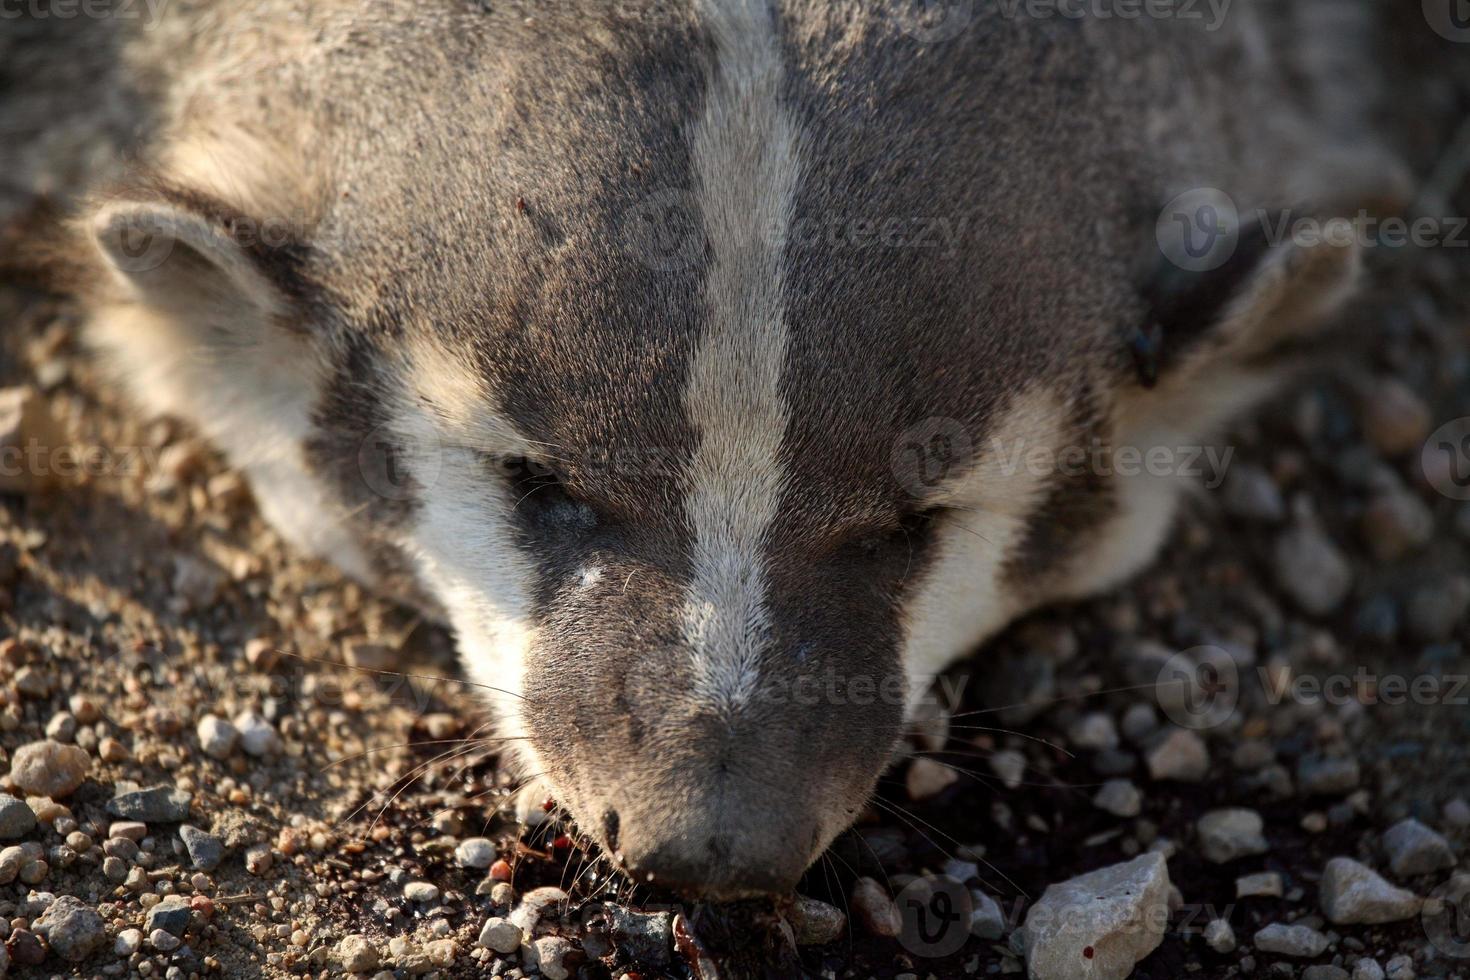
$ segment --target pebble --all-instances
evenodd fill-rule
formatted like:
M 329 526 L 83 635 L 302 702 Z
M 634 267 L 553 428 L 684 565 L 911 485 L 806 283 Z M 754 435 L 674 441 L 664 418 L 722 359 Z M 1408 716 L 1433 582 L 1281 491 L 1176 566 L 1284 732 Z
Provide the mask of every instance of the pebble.
M 1094 980 L 1121 980 L 1131 974 L 1135 965 L 1159 946 L 1168 923 L 1169 879 L 1165 857 L 1151 852 L 1125 863 L 1104 868 L 1048 887 L 1038 902 L 1028 911 L 1025 922 L 1025 942 L 1029 976 L 1033 980 L 1068 980 L 1084 976 Z
M 1007 926 L 1005 914 L 995 899 L 987 894 L 977 891 L 972 891 L 972 910 L 970 926 L 970 934 L 980 939 L 992 941 L 1001 939 L 1004 934 Z
M 257 876 L 267 874 L 271 869 L 274 860 L 272 852 L 269 846 L 264 844 L 258 844 L 250 847 L 245 851 L 244 862 L 247 873 Z
M 101 719 L 102 715 L 100 707 L 95 699 L 85 694 L 73 694 L 68 700 L 68 706 L 71 713 L 80 724 L 90 725 Z
M 1274 747 L 1265 739 L 1247 739 L 1236 745 L 1232 752 L 1232 765 L 1239 770 L 1250 772 L 1258 771 L 1275 762 L 1276 756 Z
M 1443 581 L 1416 590 L 1409 599 L 1406 610 L 1406 621 L 1411 636 L 1423 642 L 1439 642 L 1449 639 L 1470 608 L 1470 578 L 1463 576 L 1452 576 Z
M 422 716 L 417 724 L 434 739 L 439 740 L 449 739 L 458 734 L 463 728 L 463 719 L 458 715 L 447 712 L 435 712 Z
M 1212 863 L 1223 864 L 1238 858 L 1266 853 L 1270 848 L 1263 834 L 1263 820 L 1259 813 L 1247 808 L 1232 807 L 1210 811 L 1200 817 L 1196 828 L 1203 856 Z
M 1376 925 L 1401 921 L 1417 915 L 1423 905 L 1422 900 L 1410 892 L 1392 885 L 1370 868 L 1348 857 L 1335 857 L 1326 864 L 1319 886 L 1319 903 L 1328 920 L 1339 925 L 1365 924 Z
M 1393 377 L 1382 377 L 1374 381 L 1360 403 L 1360 421 L 1364 438 L 1385 457 L 1395 457 L 1420 451 L 1432 425 L 1433 415 L 1425 401 L 1405 383 Z
M 104 762 L 115 763 L 124 762 L 130 758 L 130 753 L 126 746 L 116 738 L 104 737 L 98 742 L 98 755 Z
M 1457 797 L 1444 804 L 1443 813 L 1445 821 L 1451 826 L 1458 829 L 1470 828 L 1470 803 L 1462 797 Z
M 224 857 L 225 847 L 220 839 L 198 828 L 187 824 L 182 824 L 179 828 L 179 835 L 185 846 L 194 869 L 205 871 L 211 871 L 218 867 Z
M 1380 594 L 1371 597 L 1360 606 L 1354 618 L 1354 630 L 1356 635 L 1364 639 L 1381 643 L 1390 643 L 1399 636 L 1401 629 L 1399 602 L 1391 595 Z
M 1120 739 L 1116 724 L 1110 716 L 1103 712 L 1093 712 L 1084 715 L 1069 727 L 1067 734 L 1068 739 L 1074 747 L 1087 751 L 1099 751 L 1117 748 L 1120 743 Z
M 1329 943 L 1328 938 L 1320 932 L 1306 925 L 1288 925 L 1273 923 L 1256 932 L 1253 939 L 1254 946 L 1261 952 L 1301 958 L 1315 958 L 1325 951 Z
M 30 966 L 39 965 L 44 961 L 46 954 L 45 947 L 37 935 L 24 927 L 12 930 L 6 945 L 15 964 Z
M 379 956 L 377 951 L 365 937 L 355 934 L 349 934 L 340 940 L 336 948 L 336 955 L 344 970 L 349 973 L 365 973 L 376 969 L 379 964 Z
M 264 673 L 270 672 L 276 665 L 280 656 L 276 646 L 269 638 L 257 637 L 248 641 L 244 648 L 244 655 L 247 663 L 252 669 Z
M 163 952 L 169 952 L 178 948 L 181 944 L 180 938 L 162 929 L 156 929 L 149 933 L 148 942 L 153 948 Z
M 572 975 L 571 970 L 566 961 L 574 948 L 569 940 L 557 936 L 548 936 L 534 941 L 530 948 L 531 953 L 528 957 L 529 965 L 535 966 L 546 980 L 568 980 Z
M 1382 843 L 1389 860 L 1389 868 L 1398 877 L 1413 877 L 1451 868 L 1457 865 L 1453 850 L 1446 838 L 1417 820 L 1408 818 L 1392 826 L 1384 833 Z
M 502 917 L 490 917 L 485 923 L 479 935 L 479 944 L 501 954 L 509 954 L 515 952 L 521 945 L 523 932 L 517 925 Z
M 1350 974 L 1344 969 L 1334 965 L 1313 965 L 1306 968 L 1302 975 L 1302 980 L 1350 980 Z
M 669 964 L 673 942 L 673 918 L 668 912 L 643 913 L 624 908 L 615 904 L 608 904 L 605 908 L 611 933 L 620 946 L 624 947 L 634 959 L 656 966 L 664 966 Z M 793 915 L 808 914 L 820 917 L 823 911 L 808 904 L 812 900 L 798 898 Z M 814 928 L 820 932 L 823 927 L 823 923 L 814 923 Z
M 1390 959 L 1385 966 L 1385 974 L 1386 980 L 1415 980 L 1417 975 L 1410 956 L 1401 954 Z
M 134 790 L 117 794 L 107 803 L 107 811 L 114 816 L 144 823 L 175 823 L 188 819 L 192 794 L 165 784 L 144 789 Z
M 85 959 L 105 941 L 107 933 L 104 920 L 95 910 L 76 897 L 63 895 L 56 898 L 34 924 L 34 931 L 45 938 L 52 952 L 70 962 L 79 962 Z
M 408 900 L 418 903 L 426 904 L 436 901 L 440 896 L 440 889 L 434 884 L 421 881 L 413 881 L 406 884 L 403 888 L 403 894 Z
M 1093 802 L 1099 809 L 1119 817 L 1126 818 L 1136 817 L 1141 812 L 1143 797 L 1141 792 L 1135 784 L 1125 779 L 1110 779 L 1105 782 L 1094 797 Z
M 1375 960 L 1368 958 L 1361 958 L 1355 962 L 1351 976 L 1351 980 L 1385 980 L 1385 973 L 1383 967 Z
M 0 794 L 0 840 L 13 840 L 24 836 L 34 830 L 37 823 L 34 811 L 23 801 L 5 794 Z
M 17 671 L 13 680 L 16 690 L 26 697 L 34 699 L 44 699 L 48 697 L 51 691 L 51 679 L 46 673 L 35 667 L 28 665 Z
M 16 749 L 12 758 L 10 777 L 17 786 L 28 794 L 55 798 L 64 798 L 80 787 L 85 779 L 90 760 L 88 754 L 79 747 L 48 739 L 27 744 Z
M 1361 520 L 1362 535 L 1369 551 L 1378 562 L 1393 562 L 1421 548 L 1432 539 L 1435 527 L 1433 512 L 1418 496 L 1402 488 L 1395 488 L 1375 495 L 1364 507 Z
M 1233 928 L 1226 919 L 1213 919 L 1206 925 L 1203 935 L 1204 940 L 1211 949 L 1218 953 L 1225 954 L 1233 952 L 1237 947 L 1237 941 Z
M 523 895 L 520 902 L 508 918 L 528 935 L 534 934 L 536 926 L 547 910 L 568 900 L 568 894 L 560 888 L 547 886 L 531 890 Z
M 428 942 L 425 947 L 425 952 L 430 963 L 436 967 L 447 968 L 453 965 L 457 956 L 457 949 L 454 939 L 444 938 Z
M 1353 585 L 1353 571 L 1347 559 L 1333 541 L 1313 522 L 1295 524 L 1277 539 L 1274 553 L 1276 578 L 1281 589 L 1290 596 L 1303 611 L 1313 616 L 1324 616 L 1335 610 L 1346 598 Z
M 850 897 L 850 907 L 853 914 L 869 934 L 881 938 L 894 938 L 899 935 L 902 925 L 899 910 L 882 885 L 870 877 L 861 877 L 855 882 Z
M 1284 893 L 1284 884 L 1282 876 L 1276 872 L 1261 872 L 1239 877 L 1236 881 L 1236 898 L 1261 897 L 1281 897 Z
M 1177 728 L 1172 730 L 1147 753 L 1146 760 L 1150 777 L 1156 781 L 1171 780 L 1187 782 L 1201 782 L 1208 773 L 1210 760 L 1208 750 L 1201 737 L 1191 730 Z
M 1022 784 L 1027 764 L 1027 760 L 1023 753 L 1012 749 L 1004 749 L 993 752 L 988 761 L 989 766 L 1007 789 L 1016 789 Z
M 187 931 L 191 918 L 191 910 L 188 901 L 179 896 L 167 896 L 147 912 L 145 926 L 151 934 L 156 930 L 161 930 L 180 937 Z
M 792 909 L 792 918 L 797 944 L 807 946 L 821 946 L 836 941 L 847 927 L 846 915 L 838 908 L 825 902 L 798 895 Z
M 389 950 L 400 975 L 414 976 L 429 972 L 432 968 L 427 958 L 417 945 L 403 936 L 394 936 L 389 943 Z
M 147 834 L 146 824 L 140 821 L 120 820 L 110 824 L 108 828 L 108 838 L 114 840 L 125 840 L 135 844 L 143 839 Z M 133 853 L 137 853 L 135 848 Z
M 119 932 L 114 943 L 114 952 L 121 957 L 129 957 L 141 948 L 144 936 L 141 930 L 134 928 L 129 928 Z
M 455 850 L 456 858 L 459 864 L 464 867 L 477 869 L 487 869 L 493 864 L 497 857 L 497 852 L 494 843 L 488 839 L 481 837 L 473 837 L 460 841 Z
M 958 774 L 950 767 L 934 759 L 926 757 L 917 757 L 911 763 L 907 772 L 905 785 L 909 798 L 914 801 L 928 800 L 938 795 L 958 781 Z
M 1355 758 L 1327 758 L 1315 757 L 1304 757 L 1299 763 L 1296 774 L 1298 787 L 1304 795 L 1343 795 L 1357 788 L 1361 779 L 1360 766 Z
M 199 720 L 196 731 L 201 747 L 205 754 L 213 758 L 221 760 L 228 758 L 234 751 L 240 737 L 238 729 L 228 721 L 212 714 L 206 714 Z
M 1264 468 L 1252 463 L 1239 463 L 1228 470 L 1225 482 L 1221 488 L 1221 502 L 1227 514 L 1243 520 L 1267 523 L 1278 523 L 1286 517 L 1286 506 L 1279 488 Z
M 1157 729 L 1159 722 L 1158 715 L 1153 706 L 1146 702 L 1136 702 L 1124 712 L 1120 726 L 1124 737 L 1134 744 L 1141 744 Z
M 255 711 L 247 711 L 239 714 L 234 720 L 234 727 L 238 730 L 240 746 L 248 754 L 255 757 L 263 757 L 275 754 L 281 750 L 282 746 L 281 740 L 275 729 L 265 717 Z
M 44 730 L 48 738 L 61 742 L 70 742 L 74 740 L 77 730 L 77 719 L 69 712 L 58 712 L 50 718 Z

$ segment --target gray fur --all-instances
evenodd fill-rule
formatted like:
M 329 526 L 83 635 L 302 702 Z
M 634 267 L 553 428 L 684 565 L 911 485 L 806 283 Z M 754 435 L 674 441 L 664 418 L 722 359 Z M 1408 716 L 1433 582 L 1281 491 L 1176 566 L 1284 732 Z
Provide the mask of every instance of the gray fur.
M 507 734 L 526 735 L 520 757 L 633 874 L 715 897 L 785 890 L 863 806 L 926 679 L 1032 605 L 1105 587 L 1145 561 L 1168 526 L 1176 483 L 1006 471 L 1006 448 L 1192 440 L 1270 388 L 1262 355 L 1311 331 L 1348 291 L 1358 267 L 1352 250 L 1272 249 L 1161 295 L 1153 224 L 1163 203 L 1190 187 L 1222 187 L 1244 210 L 1295 207 L 1332 215 L 1412 189 L 1383 108 L 1415 88 L 1377 46 L 1392 33 L 1334 0 L 1235 0 L 1218 32 L 1189 21 L 1034 19 L 982 1 L 958 30 L 934 32 L 913 4 L 723 1 L 635 4 L 174 0 L 153 24 L 88 24 L 94 84 L 136 88 L 137 118 L 119 123 L 114 100 L 98 120 L 57 93 L 0 89 L 25 143 L 0 155 L 25 190 L 76 194 L 78 254 L 98 283 L 95 341 L 149 407 L 190 417 L 251 476 L 268 515 L 297 541 L 384 587 L 407 574 L 458 631 L 470 672 L 507 693 L 491 700 Z M 1159 386 L 1140 386 L 1125 346 L 1135 329 L 1176 311 Z M 900 461 L 909 441 L 935 430 L 961 449 L 941 479 L 915 484 Z M 163 214 L 175 248 L 156 268 L 130 267 L 126 232 Z M 59 76 L 75 39 L 37 21 L 22 55 Z M 72 156 L 67 187 L 40 181 L 68 134 L 82 131 L 105 151 Z M 730 666 L 735 681 L 698 684 L 695 664 Z

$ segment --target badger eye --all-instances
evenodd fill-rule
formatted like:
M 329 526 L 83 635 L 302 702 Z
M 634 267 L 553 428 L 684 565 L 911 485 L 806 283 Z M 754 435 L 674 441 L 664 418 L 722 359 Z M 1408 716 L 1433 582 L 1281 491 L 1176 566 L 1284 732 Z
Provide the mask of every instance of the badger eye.
M 925 541 L 935 523 L 945 512 L 945 507 L 933 506 L 916 508 L 902 512 L 884 532 L 868 536 L 863 543 L 864 550 L 875 557 L 893 549 L 905 550 L 917 546 Z
M 570 493 L 563 477 L 555 468 L 543 462 L 522 456 L 499 456 L 494 461 L 494 467 L 503 481 L 515 514 L 537 525 L 569 530 L 587 529 L 596 524 L 596 514 L 586 503 L 578 500 Z
M 564 493 L 565 485 L 555 469 L 544 463 L 522 456 L 501 456 L 495 458 L 494 463 L 514 496 L 518 500 L 548 491 L 554 493 Z

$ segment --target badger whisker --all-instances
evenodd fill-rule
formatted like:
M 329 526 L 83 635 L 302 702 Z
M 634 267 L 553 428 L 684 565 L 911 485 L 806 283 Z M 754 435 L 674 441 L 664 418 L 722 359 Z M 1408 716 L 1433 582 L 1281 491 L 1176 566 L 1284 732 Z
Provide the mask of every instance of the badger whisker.
M 1141 691 L 1156 690 L 1158 685 L 1150 683 L 1063 696 L 1037 701 L 1023 702 L 957 713 L 950 716 L 950 721 L 965 718 L 987 715 L 1020 708 L 1039 708 L 1057 704 L 1109 695 Z
M 430 675 L 361 666 L 278 649 L 277 654 L 311 663 L 377 675 L 399 677 L 407 679 L 441 682 L 494 692 L 525 701 L 529 701 L 526 695 L 494 686 L 445 675 Z

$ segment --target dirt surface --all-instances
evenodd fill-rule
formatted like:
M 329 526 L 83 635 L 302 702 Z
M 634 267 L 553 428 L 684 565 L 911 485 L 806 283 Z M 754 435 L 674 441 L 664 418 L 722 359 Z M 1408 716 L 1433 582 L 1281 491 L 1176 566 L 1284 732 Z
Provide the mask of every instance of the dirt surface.
M 53 477 L 0 496 L 0 744 L 12 771 L 0 789 L 24 800 L 41 823 L 6 842 L 31 849 L 0 862 L 0 912 L 12 976 L 332 976 L 348 966 L 395 976 L 530 975 L 587 977 L 958 977 L 1021 973 L 1019 925 L 1051 884 L 1155 850 L 1165 854 L 1175 894 L 1161 943 L 1135 970 L 1138 978 L 1335 977 L 1412 976 L 1470 976 L 1470 949 L 1448 902 L 1379 926 L 1327 922 L 1318 883 L 1330 858 L 1351 856 L 1422 897 L 1448 885 L 1470 842 L 1470 618 L 1470 505 L 1455 499 L 1454 450 L 1440 458 L 1430 431 L 1470 413 L 1470 323 L 1462 299 L 1470 262 L 1444 248 L 1423 256 L 1375 256 L 1392 285 L 1354 308 L 1334 372 L 1299 384 L 1223 441 L 1232 452 L 1223 486 L 1200 491 L 1153 569 L 1119 593 L 1022 622 L 947 680 L 963 694 L 917 750 L 885 779 L 880 798 L 807 877 L 801 892 L 851 916 L 837 939 L 809 946 L 793 908 L 675 906 L 615 878 L 551 812 L 532 828 L 515 819 L 512 781 L 498 772 L 473 688 L 458 679 L 450 636 L 286 550 L 254 511 L 246 487 L 178 424 L 132 416 L 81 349 L 77 312 L 62 299 L 0 291 L 0 387 L 31 386 L 75 448 L 42 466 Z M 1266 849 L 1216 863 L 1198 834 L 1199 817 L 1218 806 L 1246 807 L 1262 817 Z M 503 957 L 478 943 L 486 919 L 510 914 L 537 887 L 557 887 L 529 938 L 564 935 Z M 1445 837 L 1452 856 L 1424 873 L 1395 873 L 1383 832 L 1411 815 Z M 187 793 L 187 819 L 150 819 L 133 847 L 108 805 L 131 784 Z M 1316 956 L 1258 950 L 1256 931 L 1272 923 L 1305 924 L 1327 940 Z M 1000 925 L 967 929 L 976 893 L 999 903 Z M 1237 879 L 1258 871 L 1279 873 L 1261 896 L 1237 897 Z M 188 913 L 159 935 L 147 919 L 183 895 Z M 64 895 L 101 915 L 56 927 Z M 50 739 L 49 765 L 30 773 L 30 744 Z M 56 777 L 53 802 L 26 787 Z

